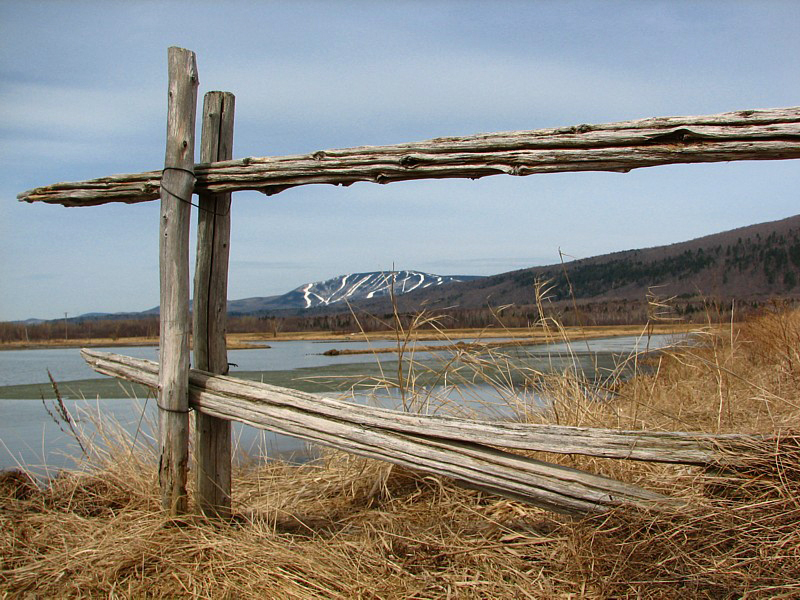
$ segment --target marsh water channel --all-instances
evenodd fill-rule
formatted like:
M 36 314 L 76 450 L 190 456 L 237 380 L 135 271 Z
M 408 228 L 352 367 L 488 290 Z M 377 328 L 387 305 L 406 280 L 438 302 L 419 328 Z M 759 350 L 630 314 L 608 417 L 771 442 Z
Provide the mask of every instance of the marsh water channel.
M 549 401 L 532 382 L 534 374 L 570 371 L 584 374 L 589 380 L 619 372 L 624 377 L 630 374 L 633 353 L 659 349 L 681 341 L 672 335 L 658 335 L 647 338 L 629 336 L 543 345 L 506 346 L 478 351 L 452 347 L 458 342 L 472 343 L 470 339 L 418 343 L 422 346 L 449 346 L 441 351 L 416 351 L 413 344 L 404 347 L 402 352 L 326 355 L 327 350 L 364 350 L 399 347 L 395 341 L 285 341 L 266 344 L 261 348 L 228 351 L 231 376 L 397 409 L 488 419 L 514 419 L 527 412 L 540 410 Z M 155 399 L 149 389 L 103 376 L 87 367 L 77 348 L 58 348 L 0 351 L 0 469 L 23 467 L 45 478 L 79 463 L 83 452 L 60 413 L 48 372 L 53 376 L 74 429 L 81 431 L 85 445 L 101 449 L 106 443 L 103 438 L 115 430 L 127 432 L 122 442 L 153 446 L 157 416 Z M 233 423 L 236 461 L 262 460 L 277 457 L 292 460 L 305 460 L 315 452 L 304 441 Z M 157 361 L 157 347 L 98 348 L 105 351 Z

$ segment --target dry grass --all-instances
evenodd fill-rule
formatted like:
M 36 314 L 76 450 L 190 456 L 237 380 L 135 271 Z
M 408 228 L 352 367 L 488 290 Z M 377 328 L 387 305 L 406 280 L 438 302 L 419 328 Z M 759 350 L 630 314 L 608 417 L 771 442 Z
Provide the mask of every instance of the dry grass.
M 658 515 L 620 510 L 580 520 L 563 518 L 513 501 L 457 487 L 452 482 L 337 453 L 327 453 L 319 462 L 295 467 L 280 462 L 239 468 L 233 481 L 235 521 L 218 525 L 194 516 L 170 520 L 158 511 L 155 458 L 145 445 L 132 454 L 123 441 L 109 453 L 96 453 L 91 473 L 61 475 L 41 490 L 21 475 L 6 475 L 0 484 L 0 596 L 16 597 L 383 598 L 634 598 L 761 598 L 800 597 L 800 449 L 791 433 L 800 412 L 799 374 L 800 314 L 776 311 L 746 325 L 702 334 L 704 344 L 661 354 L 648 365 L 650 370 L 625 383 L 613 375 L 591 383 L 573 368 L 555 376 L 533 371 L 525 374 L 531 384 L 554 398 L 553 409 L 544 414 L 523 413 L 524 418 L 573 424 L 656 429 L 786 434 L 772 451 L 760 450 L 749 469 L 715 474 L 701 469 L 565 456 L 559 461 L 690 499 L 690 508 L 676 514 Z M 474 358 L 518 369 L 498 353 Z M 484 371 L 502 387 L 503 368 Z

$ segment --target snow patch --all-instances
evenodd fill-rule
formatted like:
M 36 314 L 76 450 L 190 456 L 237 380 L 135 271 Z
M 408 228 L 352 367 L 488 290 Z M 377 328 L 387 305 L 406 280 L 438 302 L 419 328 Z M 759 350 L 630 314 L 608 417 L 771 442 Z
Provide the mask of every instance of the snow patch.
M 305 308 L 311 308 L 315 306 L 326 306 L 344 301 L 363 299 L 370 299 L 390 294 L 393 285 L 395 294 L 404 294 L 420 289 L 461 281 L 457 277 L 436 275 L 413 271 L 400 271 L 394 273 L 378 272 L 349 274 L 324 281 L 306 284 L 297 290 L 302 293 Z

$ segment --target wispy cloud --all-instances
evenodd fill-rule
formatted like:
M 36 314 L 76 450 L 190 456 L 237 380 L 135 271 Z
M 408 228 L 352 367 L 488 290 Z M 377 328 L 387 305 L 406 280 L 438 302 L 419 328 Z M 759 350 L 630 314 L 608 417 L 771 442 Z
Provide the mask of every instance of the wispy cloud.
M 130 135 L 138 132 L 143 124 L 157 119 L 163 120 L 166 100 L 158 89 L 92 87 L 28 82 L 5 84 L 0 92 L 0 120 L 6 130 L 32 132 L 45 132 L 57 137 L 78 135 L 82 138 L 99 136 Z

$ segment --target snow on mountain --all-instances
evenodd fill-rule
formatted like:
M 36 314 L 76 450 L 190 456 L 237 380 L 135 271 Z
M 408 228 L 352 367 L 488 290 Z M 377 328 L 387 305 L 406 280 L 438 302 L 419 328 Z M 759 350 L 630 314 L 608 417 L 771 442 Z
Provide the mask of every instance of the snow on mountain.
M 389 297 L 392 285 L 397 296 L 416 290 L 429 288 L 449 283 L 471 281 L 482 277 L 476 276 L 445 276 L 413 271 L 398 271 L 396 272 L 380 272 L 358 273 L 343 275 L 323 281 L 308 283 L 282 295 L 228 300 L 228 312 L 232 315 L 247 315 L 280 311 L 300 312 L 307 309 L 337 305 L 343 310 L 347 310 L 345 301 L 354 303 L 375 298 Z M 96 314 L 82 315 L 79 319 L 133 318 L 159 315 L 159 306 L 140 313 Z
M 396 295 L 404 294 L 418 289 L 422 289 L 454 282 L 468 281 L 477 278 L 473 276 L 444 276 L 414 271 L 398 271 L 394 272 L 375 272 L 347 274 L 323 281 L 306 284 L 276 299 L 276 303 L 286 308 L 311 308 L 335 304 L 389 296 L 392 287 Z

